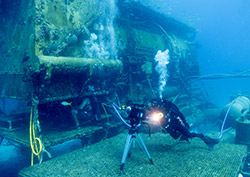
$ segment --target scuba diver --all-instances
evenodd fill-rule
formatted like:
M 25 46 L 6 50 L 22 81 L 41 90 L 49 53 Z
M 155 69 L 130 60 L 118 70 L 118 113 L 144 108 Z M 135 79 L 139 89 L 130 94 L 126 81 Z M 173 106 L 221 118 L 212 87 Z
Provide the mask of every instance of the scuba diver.
M 94 96 L 91 96 L 87 97 L 79 99 L 75 99 L 74 102 L 75 103 L 64 101 L 60 103 L 64 106 L 70 106 L 71 108 L 71 113 L 75 123 L 75 126 L 78 130 L 80 127 L 79 118 L 82 119 L 88 119 L 94 124 L 99 124 L 99 123 L 101 119 L 100 105 L 101 105 L 100 101 Z
M 158 110 L 163 113 L 162 114 L 162 119 L 160 120 L 160 124 L 164 133 L 169 133 L 174 139 L 178 139 L 180 136 L 180 141 L 185 140 L 190 143 L 188 138 L 192 138 L 197 137 L 203 140 L 205 143 L 209 148 L 209 150 L 213 150 L 214 145 L 219 143 L 219 141 L 217 140 L 204 135 L 202 133 L 198 133 L 190 132 L 189 129 L 190 127 L 186 120 L 185 116 L 180 112 L 177 106 L 173 103 L 165 99 L 160 99 L 162 100 L 153 100 L 151 104 L 152 104 L 150 110 L 147 111 L 154 110 Z

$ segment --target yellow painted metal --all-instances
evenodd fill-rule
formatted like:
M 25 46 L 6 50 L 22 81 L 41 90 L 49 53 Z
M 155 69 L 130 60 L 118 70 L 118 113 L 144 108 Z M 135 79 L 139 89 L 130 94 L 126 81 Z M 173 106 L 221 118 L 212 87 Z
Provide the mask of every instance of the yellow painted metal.
M 59 66 L 79 67 L 88 67 L 91 75 L 92 73 L 93 75 L 93 69 L 94 67 L 111 68 L 118 68 L 120 71 L 121 73 L 122 69 L 122 62 L 119 60 L 114 60 L 108 59 L 104 60 L 88 58 L 84 58 L 68 57 L 62 57 L 44 56 L 38 56 L 40 64 L 45 64 L 48 66 L 52 65 L 51 64 Z
M 82 51 L 83 40 L 81 41 L 69 50 L 67 49 L 70 47 L 65 40 L 69 34 L 79 33 L 83 31 L 91 25 L 95 21 L 105 12 L 104 1 L 94 0 L 82 0 L 66 1 L 56 0 L 52 1 L 46 0 L 35 0 L 36 13 L 36 17 L 35 32 L 36 35 L 35 48 L 36 55 L 47 55 L 47 49 L 53 46 L 54 51 L 49 51 L 55 55 L 59 55 L 70 56 L 79 55 Z
M 86 91 L 86 84 L 89 79 L 92 80 L 91 84 L 95 86 L 97 93 L 102 94 L 100 83 L 103 79 L 107 84 L 110 78 L 114 82 L 114 77 L 118 76 L 123 69 L 130 80 L 125 84 L 127 87 L 121 90 L 130 90 L 130 96 L 133 98 L 144 95 L 143 90 L 136 87 L 144 88 L 141 83 L 142 75 L 147 74 L 148 76 L 153 74 L 152 65 L 154 56 L 158 50 L 164 50 L 170 47 L 172 52 L 175 56 L 171 59 L 176 60 L 176 67 L 179 66 L 179 58 L 190 56 L 189 43 L 176 35 L 174 31 L 168 31 L 168 26 L 151 22 L 140 22 L 134 19 L 128 14 L 119 15 L 119 19 L 114 24 L 118 56 L 123 61 L 113 60 L 104 60 L 85 58 L 86 54 L 84 41 L 89 40 L 90 33 L 94 33 L 98 34 L 97 26 L 101 23 L 107 11 L 105 1 L 95 0 L 76 0 L 72 1 L 48 0 L 24 0 L 17 4 L 15 8 L 11 9 L 16 16 L 9 19 L 9 23 L 4 24 L 0 31 L 4 48 L 0 62 L 0 97 L 16 98 L 30 100 L 32 92 L 39 94 L 41 99 L 53 101 L 68 98 L 78 97 L 80 92 L 81 95 L 88 95 L 92 93 Z M 142 13 L 151 13 L 158 18 L 158 14 L 149 10 L 146 8 L 138 9 Z M 170 20 L 166 25 L 180 26 Z M 124 2 L 124 6 L 117 6 L 125 9 L 128 4 Z M 122 62 L 127 64 L 126 69 L 123 68 Z M 99 85 L 93 81 L 99 79 Z M 64 80 L 60 77 L 60 73 L 66 79 Z M 132 5 L 128 10 L 136 7 Z M 174 76 L 181 75 L 175 72 Z M 109 88 L 106 87 L 105 94 Z M 177 67 L 176 71 L 181 72 Z M 96 78 L 92 79 L 93 74 Z

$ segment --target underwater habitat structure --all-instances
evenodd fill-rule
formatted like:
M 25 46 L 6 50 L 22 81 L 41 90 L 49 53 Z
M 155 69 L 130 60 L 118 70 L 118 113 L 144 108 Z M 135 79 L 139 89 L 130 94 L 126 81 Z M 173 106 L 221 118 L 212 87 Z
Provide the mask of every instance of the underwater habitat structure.
M 119 169 L 119 162 L 125 141 L 124 126 L 117 116 L 110 103 L 115 102 L 120 106 L 129 102 L 145 104 L 158 97 L 166 97 L 176 103 L 194 129 L 203 123 L 209 123 L 214 120 L 222 123 L 225 114 L 234 108 L 234 104 L 246 99 L 242 97 L 228 105 L 221 111 L 206 99 L 200 87 L 192 85 L 192 78 L 200 76 L 200 70 L 196 55 L 197 45 L 194 41 L 196 30 L 172 18 L 154 11 L 138 2 L 123 0 L 114 1 L 90 0 L 24 0 L 10 1 L 2 0 L 1 4 L 0 53 L 0 104 L 0 139 L 5 138 L 18 144 L 23 148 L 28 148 L 31 155 L 31 167 L 25 166 L 18 176 L 92 176 L 103 175 L 112 176 L 116 175 L 125 176 Z M 192 141 L 192 148 L 187 144 L 173 141 L 170 136 L 157 133 L 146 143 L 155 161 L 153 166 L 144 162 L 145 154 L 135 151 L 135 157 L 129 159 L 126 165 L 127 173 L 132 173 L 137 176 L 157 170 L 157 176 L 163 176 L 167 173 L 178 176 L 219 176 L 223 175 L 230 176 L 237 175 L 248 157 L 246 153 L 250 140 L 248 136 L 242 144 L 240 133 L 247 135 L 250 131 L 250 127 L 243 129 L 244 123 L 249 121 L 249 114 L 243 112 L 250 110 L 247 100 L 248 107 L 243 111 L 240 107 L 239 114 L 226 117 L 234 122 L 232 127 L 241 130 L 236 133 L 236 141 L 241 145 L 222 143 L 215 148 L 215 153 L 210 156 L 201 141 Z M 51 154 L 47 152 L 59 145 L 72 140 L 78 140 L 78 150 L 50 159 Z M 163 81 L 158 80 L 161 78 L 155 57 L 158 53 L 167 55 L 169 59 Z M 6 100 L 15 100 L 17 105 L 15 110 L 7 113 L 5 109 Z M 83 109 L 83 118 L 76 118 Z M 183 161 L 174 161 L 182 155 Z M 163 83 L 167 86 L 163 89 L 159 86 Z M 162 163 L 166 164 L 164 168 L 160 168 Z M 142 135 L 143 139 L 147 139 L 146 135 Z M 226 129 L 232 125 L 225 125 Z M 169 151 L 166 155 L 163 151 Z M 191 169 L 195 166 L 196 170 Z
M 187 77 L 199 74 L 199 68 L 195 56 L 195 45 L 192 41 L 195 36 L 195 30 L 177 21 L 163 17 L 155 12 L 142 6 L 132 3 L 118 3 L 119 9 L 119 18 L 116 18 L 114 24 L 114 34 L 116 40 L 113 44 L 108 43 L 107 54 L 102 55 L 100 51 L 93 49 L 92 54 L 89 55 L 90 51 L 83 48 L 96 41 L 94 35 L 103 32 L 100 28 L 104 28 L 100 22 L 100 18 L 104 18 L 106 12 L 105 5 L 100 1 L 66 1 L 69 3 L 56 1 L 39 1 L 18 1 L 10 3 L 12 9 L 8 9 L 4 18 L 8 22 L 2 27 L 1 36 L 2 49 L 1 66 L 1 84 L 1 97 L 30 100 L 31 97 L 38 97 L 40 103 L 84 96 L 92 93 L 88 90 L 87 85 L 93 85 L 97 94 L 104 94 L 112 87 L 111 84 L 119 84 L 119 79 L 123 79 L 121 73 L 127 74 L 127 79 L 123 86 L 128 85 L 122 90 L 128 92 L 129 97 L 137 101 L 142 100 L 142 92 L 147 90 L 141 80 L 147 78 L 152 82 L 153 89 L 157 84 L 152 81 L 153 65 L 153 60 L 155 55 L 158 50 L 162 50 L 169 49 L 172 62 L 169 65 L 169 86 L 177 86 L 179 82 Z M 103 34 L 103 38 L 112 36 L 110 34 Z M 105 79 L 106 85 L 101 81 Z M 178 69 L 181 65 L 183 69 Z M 15 15 L 14 17 L 7 13 Z M 148 17 L 144 15 L 149 13 Z M 14 30 L 9 31 L 10 28 Z

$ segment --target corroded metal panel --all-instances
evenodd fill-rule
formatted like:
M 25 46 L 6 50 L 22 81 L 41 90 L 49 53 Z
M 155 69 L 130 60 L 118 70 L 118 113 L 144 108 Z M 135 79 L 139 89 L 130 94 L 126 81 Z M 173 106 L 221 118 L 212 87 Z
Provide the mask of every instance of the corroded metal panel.
M 168 67 L 169 75 L 168 86 L 177 86 L 184 77 L 199 74 L 199 68 L 195 58 L 195 46 L 192 41 L 196 31 L 185 25 L 140 5 L 134 2 L 118 1 L 119 12 L 113 24 L 116 40 L 112 45 L 116 46 L 118 53 L 116 57 L 108 56 L 109 60 L 101 61 L 102 58 L 98 58 L 89 59 L 88 53 L 85 49 L 89 42 L 92 34 L 101 32 L 96 29 L 104 28 L 100 23 L 104 21 L 109 10 L 105 1 L 97 0 L 76 0 L 72 1 L 48 0 L 22 0 L 11 2 L 8 12 L 3 14 L 1 20 L 3 25 L 0 30 L 1 41 L 1 54 L 0 61 L 2 65 L 0 67 L 0 97 L 6 97 L 30 100 L 32 94 L 38 95 L 41 100 L 56 100 L 93 94 L 93 91 L 89 91 L 89 87 L 94 86 L 95 92 L 101 94 L 107 93 L 109 89 L 114 88 L 114 83 L 121 88 L 121 95 L 129 95 L 130 98 L 142 100 L 145 94 L 157 89 L 158 84 L 155 78 L 154 61 L 154 57 L 157 51 L 169 49 L 171 61 Z M 147 87 L 150 80 L 152 88 Z M 120 75 L 122 66 L 124 74 Z M 117 58 L 121 61 L 112 60 Z M 69 65 L 64 65 L 66 61 Z
M 48 0 L 35 0 L 36 8 L 36 22 L 35 26 L 36 34 L 36 39 L 35 43 L 36 47 L 36 54 L 39 55 L 66 56 L 82 56 L 83 47 L 83 43 L 88 37 L 88 30 L 89 26 L 101 16 L 101 14 L 105 12 L 104 1 L 96 0 L 82 0 L 66 1 L 56 0 L 52 1 Z

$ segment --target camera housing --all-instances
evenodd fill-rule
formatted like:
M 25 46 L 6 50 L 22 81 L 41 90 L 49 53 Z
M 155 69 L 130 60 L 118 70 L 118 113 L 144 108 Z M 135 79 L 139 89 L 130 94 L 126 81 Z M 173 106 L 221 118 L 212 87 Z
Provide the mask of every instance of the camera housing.
M 130 105 L 132 106 L 128 106 L 126 110 L 128 115 L 127 120 L 129 120 L 131 125 L 134 126 L 141 124 L 143 122 L 145 122 L 151 124 L 159 124 L 162 126 L 165 122 L 165 111 L 155 107 L 146 107 L 143 105 L 135 104 Z
M 146 116 L 145 115 L 145 107 L 146 106 L 137 104 L 133 104 L 129 106 L 126 109 L 128 115 L 127 119 L 129 120 L 131 125 L 134 126 L 141 124 L 141 121 L 145 120 Z

